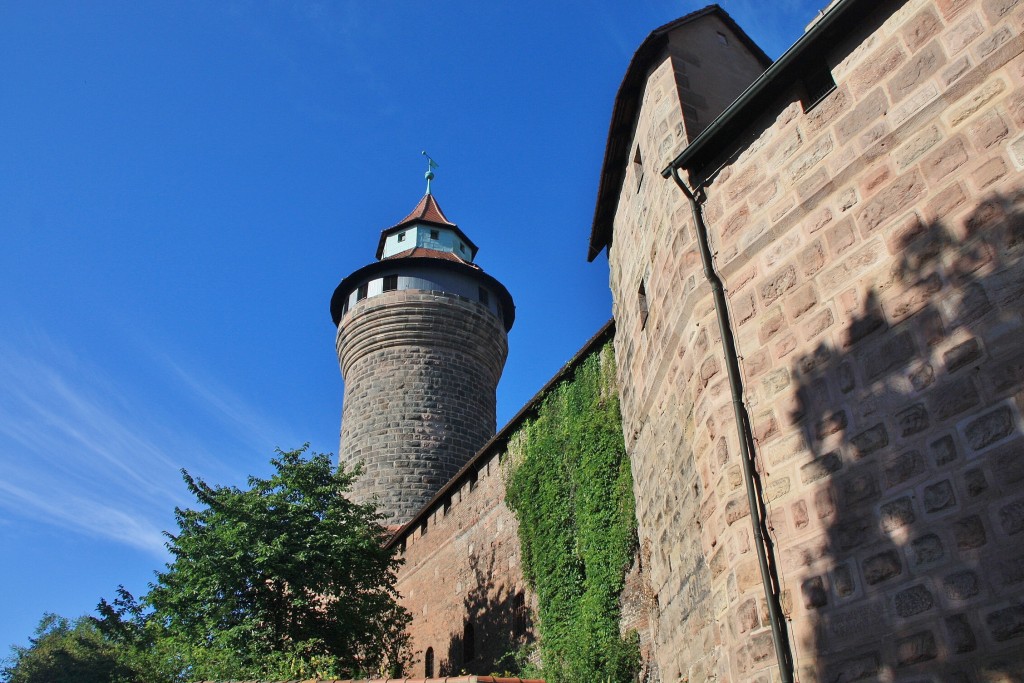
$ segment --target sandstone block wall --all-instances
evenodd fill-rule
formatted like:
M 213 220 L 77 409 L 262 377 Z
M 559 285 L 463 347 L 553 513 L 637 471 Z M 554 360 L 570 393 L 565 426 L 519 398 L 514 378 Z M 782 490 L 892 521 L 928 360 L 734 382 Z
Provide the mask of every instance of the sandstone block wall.
M 833 46 L 828 63 L 838 88 L 816 107 L 805 111 L 799 82 L 713 165 L 721 170 L 690 181 L 707 185 L 704 212 L 728 295 L 781 580 L 801 680 L 1019 680 L 1024 666 L 1024 299 L 1024 8 L 1014 0 L 880 2 L 874 21 L 850 29 L 849 42 Z M 651 70 L 633 144 L 655 148 L 642 184 L 627 170 L 609 251 L 624 429 L 633 464 L 641 542 L 651 548 L 650 580 L 657 599 L 655 639 L 662 680 L 766 680 L 777 675 L 740 468 L 724 363 L 709 287 L 704 283 L 688 203 L 673 183 L 657 174 L 686 144 L 684 115 L 670 60 Z
M 336 344 L 345 383 L 341 433 L 340 460 L 349 466 L 361 462 L 365 471 L 352 495 L 360 502 L 378 498 L 388 524 L 401 525 L 410 519 L 495 434 L 496 408 L 495 390 L 507 355 L 507 337 L 501 321 L 482 304 L 454 294 L 400 289 L 359 301 L 340 322 Z
M 515 667 L 509 655 L 533 638 L 532 599 L 527 593 L 521 570 L 517 519 L 504 503 L 504 487 L 500 471 L 499 454 L 495 452 L 477 460 L 473 476 L 467 476 L 448 489 L 444 499 L 418 517 L 418 523 L 398 540 L 405 563 L 399 573 L 397 587 L 403 604 L 413 616 L 410 632 L 417 661 L 409 675 L 426 676 L 426 650 L 433 650 L 434 676 L 456 675 L 463 672 L 481 675 L 501 673 Z M 471 625 L 473 644 L 467 649 L 467 624 Z

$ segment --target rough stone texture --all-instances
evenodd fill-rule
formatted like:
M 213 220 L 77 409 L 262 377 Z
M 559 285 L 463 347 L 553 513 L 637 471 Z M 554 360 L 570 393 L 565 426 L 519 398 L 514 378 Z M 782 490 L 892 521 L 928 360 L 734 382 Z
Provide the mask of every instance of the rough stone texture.
M 1019 654 L 1023 619 L 1012 607 L 1024 600 L 1021 421 L 1024 385 L 1020 346 L 1024 316 L 1024 61 L 1024 4 L 1003 0 L 909 0 L 879 3 L 875 17 L 836 43 L 827 59 L 838 87 L 810 111 L 803 111 L 800 86 L 777 92 L 778 102 L 722 149 L 706 170 L 686 168 L 681 177 L 705 190 L 704 217 L 730 304 L 759 468 L 791 621 L 788 626 L 803 680 L 982 680 Z M 738 444 L 711 290 L 704 280 L 688 203 L 676 185 L 648 171 L 651 181 L 621 187 L 608 255 L 617 331 L 615 343 L 627 447 L 633 467 L 640 536 L 653 547 L 649 573 L 659 607 L 654 645 L 662 679 L 756 681 L 777 678 L 774 657 L 760 660 L 744 645 L 766 625 L 749 607 L 764 604 L 760 583 L 748 580 L 754 541 L 738 468 Z M 676 91 L 678 63 L 667 61 L 652 69 L 638 97 L 641 103 L 629 149 L 650 150 L 687 124 Z M 660 171 L 687 142 L 676 135 L 658 160 Z M 649 305 L 644 325 L 634 297 L 643 280 Z M 690 77 L 690 89 L 715 87 Z
M 497 316 L 481 304 L 451 293 L 410 290 L 396 290 L 359 301 L 340 322 L 336 346 L 345 382 L 341 433 L 340 460 L 349 466 L 362 462 L 364 470 L 351 495 L 357 501 L 379 500 L 387 524 L 403 525 L 495 434 L 495 391 L 508 350 L 505 329 Z
M 400 548 L 405 563 L 399 571 L 397 587 L 402 603 L 414 617 L 409 630 L 417 660 L 409 675 L 425 677 L 425 653 L 432 648 L 435 665 L 433 676 L 457 675 L 463 671 L 484 676 L 496 671 L 501 656 L 534 638 L 535 599 L 526 588 L 522 574 L 516 518 L 504 503 L 504 489 L 497 452 L 479 461 L 475 483 L 468 476 L 449 489 L 449 497 L 417 516 L 427 521 L 403 532 L 391 542 Z M 473 625 L 475 659 L 467 661 L 464 640 L 466 622 Z

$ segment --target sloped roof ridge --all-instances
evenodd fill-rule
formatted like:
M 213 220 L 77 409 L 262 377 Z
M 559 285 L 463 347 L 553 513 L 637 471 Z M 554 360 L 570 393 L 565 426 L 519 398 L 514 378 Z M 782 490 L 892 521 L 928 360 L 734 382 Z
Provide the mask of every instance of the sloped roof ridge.
M 433 195 L 428 193 L 421 198 L 414 209 L 404 218 L 389 229 L 393 229 L 414 221 L 426 221 L 456 227 L 444 214 L 440 206 Z

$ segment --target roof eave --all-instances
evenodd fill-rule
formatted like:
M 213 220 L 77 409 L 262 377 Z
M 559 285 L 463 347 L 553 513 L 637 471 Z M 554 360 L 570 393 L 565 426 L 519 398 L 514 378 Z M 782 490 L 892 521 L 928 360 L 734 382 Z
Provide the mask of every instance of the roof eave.
M 661 52 L 669 33 L 684 25 L 711 14 L 717 15 L 744 44 L 758 60 L 767 66 L 772 60 L 718 4 L 712 4 L 666 24 L 652 31 L 637 49 L 630 61 L 615 98 L 599 183 L 598 195 L 596 203 L 589 244 L 588 261 L 592 261 L 611 241 L 611 225 L 618 203 L 618 195 L 624 179 L 624 160 L 628 155 L 628 146 L 631 140 L 623 139 L 623 128 L 632 131 L 638 106 L 637 96 L 643 85 L 642 80 L 653 57 Z
M 669 178 L 673 168 L 699 170 L 721 153 L 723 146 L 737 138 L 738 133 L 763 114 L 764 108 L 778 97 L 782 85 L 800 79 L 810 63 L 823 58 L 835 44 L 835 39 L 844 27 L 854 23 L 878 7 L 874 0 L 838 0 L 771 66 L 746 89 L 662 171 L 662 177 Z

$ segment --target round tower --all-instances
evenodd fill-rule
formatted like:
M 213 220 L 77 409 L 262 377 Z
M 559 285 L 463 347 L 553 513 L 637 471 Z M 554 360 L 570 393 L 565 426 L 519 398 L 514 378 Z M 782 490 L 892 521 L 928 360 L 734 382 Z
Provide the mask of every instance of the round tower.
M 336 347 L 344 383 L 340 460 L 349 467 L 361 462 L 363 469 L 351 497 L 361 503 L 377 498 L 387 525 L 404 525 L 494 435 L 496 426 L 496 389 L 507 354 L 507 332 L 512 326 L 516 309 L 506 288 L 473 262 L 478 248 L 442 211 L 429 190 L 407 217 L 381 232 L 376 261 L 356 271 L 340 282 L 331 300 L 331 315 L 337 328 Z

